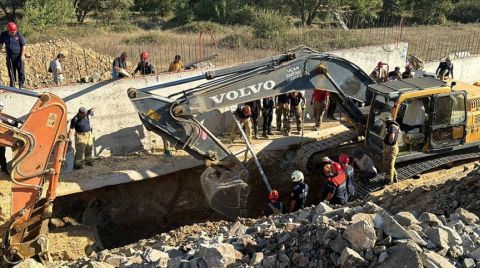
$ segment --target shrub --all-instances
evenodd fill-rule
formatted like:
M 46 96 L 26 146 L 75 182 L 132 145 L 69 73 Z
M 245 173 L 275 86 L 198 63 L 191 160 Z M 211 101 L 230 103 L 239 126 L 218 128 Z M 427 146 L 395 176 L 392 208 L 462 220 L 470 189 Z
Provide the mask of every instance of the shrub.
M 259 38 L 273 39 L 281 37 L 285 35 L 289 31 L 290 26 L 287 20 L 277 12 L 271 11 L 259 11 L 256 15 L 252 25 L 254 29 L 254 35 Z
M 253 47 L 255 43 L 255 39 L 251 34 L 243 33 L 234 33 L 236 34 L 229 35 L 221 39 L 218 44 L 220 47 L 232 49 L 247 48 L 253 48 Z
M 229 31 L 227 27 L 217 23 L 208 21 L 194 21 L 196 22 L 191 22 L 176 28 L 176 31 L 180 33 L 199 33 L 203 31 L 209 31 L 213 33 L 225 33 Z
M 137 37 L 129 37 L 122 40 L 123 43 L 130 45 L 134 45 L 153 44 L 159 44 L 164 43 L 169 40 L 169 38 L 163 35 L 161 35 L 153 33 L 147 33 L 149 34 L 144 34 Z
M 25 12 L 24 19 L 21 25 L 28 31 L 28 27 L 37 27 L 42 28 L 46 26 L 62 26 L 66 25 L 69 21 L 73 19 L 75 15 L 75 9 L 71 0 L 28 0 L 25 5 Z
M 460 2 L 459 2 L 455 5 L 453 10 L 449 17 L 451 20 L 464 23 L 472 23 L 479 22 L 480 20 L 480 0 L 465 0 Z

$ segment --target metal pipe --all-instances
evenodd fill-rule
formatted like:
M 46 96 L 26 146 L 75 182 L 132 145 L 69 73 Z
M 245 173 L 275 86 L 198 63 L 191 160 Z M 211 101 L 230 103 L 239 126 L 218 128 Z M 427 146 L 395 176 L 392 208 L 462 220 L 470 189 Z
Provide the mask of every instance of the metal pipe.
M 31 91 L 17 88 L 8 86 L 0 85 L 0 90 L 3 90 L 15 93 L 32 97 L 37 97 L 41 96 L 41 94 L 36 92 Z
M 234 112 L 230 106 L 229 108 L 232 114 L 232 116 L 238 127 L 242 136 L 242 137 L 246 144 L 248 149 L 251 153 L 255 164 L 267 189 L 269 194 L 272 190 L 271 186 L 269 183 L 266 175 L 263 170 L 250 142 L 247 137 L 239 121 L 235 115 Z

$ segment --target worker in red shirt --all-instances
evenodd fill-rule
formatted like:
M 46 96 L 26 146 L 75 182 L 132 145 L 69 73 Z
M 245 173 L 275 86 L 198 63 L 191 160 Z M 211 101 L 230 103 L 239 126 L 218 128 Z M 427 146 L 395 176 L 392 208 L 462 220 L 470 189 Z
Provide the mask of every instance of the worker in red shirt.
M 311 103 L 313 107 L 315 123 L 315 130 L 319 130 L 322 123 L 323 117 L 325 112 L 328 108 L 329 102 L 329 92 L 325 90 L 319 89 L 315 89 L 312 96 Z

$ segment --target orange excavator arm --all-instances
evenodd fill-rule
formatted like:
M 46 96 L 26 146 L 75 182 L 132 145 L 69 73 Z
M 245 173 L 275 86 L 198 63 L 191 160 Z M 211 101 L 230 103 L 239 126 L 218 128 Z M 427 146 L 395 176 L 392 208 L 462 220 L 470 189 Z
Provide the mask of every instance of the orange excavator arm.
M 52 213 L 53 202 L 56 196 L 56 189 L 60 174 L 61 165 L 65 157 L 66 147 L 68 143 L 67 128 L 67 110 L 64 101 L 55 95 L 50 93 L 38 94 L 31 92 L 27 94 L 18 90 L 8 90 L 17 93 L 39 97 L 20 128 L 8 122 L 14 117 L 0 113 L 0 146 L 11 147 L 13 153 L 11 177 L 12 183 L 11 219 L 7 230 L 3 238 L 3 248 L 4 258 L 7 262 L 14 263 L 33 256 L 37 255 L 41 258 L 47 258 L 48 244 L 47 236 L 49 219 Z M 48 189 L 43 188 L 48 180 Z M 44 193 L 46 197 L 42 199 Z

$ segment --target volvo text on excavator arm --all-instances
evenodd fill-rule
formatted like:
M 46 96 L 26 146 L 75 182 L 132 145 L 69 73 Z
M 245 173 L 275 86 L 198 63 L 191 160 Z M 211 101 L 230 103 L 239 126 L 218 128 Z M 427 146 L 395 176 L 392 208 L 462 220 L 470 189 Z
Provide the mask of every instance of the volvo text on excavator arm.
M 67 110 L 64 101 L 55 95 L 50 93 L 39 94 L 34 92 L 8 87 L 0 86 L 0 89 L 34 97 L 38 99 L 22 123 L 18 122 L 14 117 L 4 114 L 0 114 L 0 146 L 11 147 L 12 151 L 12 168 L 10 176 L 12 184 L 11 218 L 6 232 L 3 238 L 3 258 L 10 263 L 15 263 L 24 259 L 37 255 L 41 258 L 47 258 L 48 244 L 47 236 L 49 219 L 52 213 L 53 202 L 56 196 L 56 189 L 60 174 L 61 164 L 65 157 L 65 150 L 68 142 L 67 135 Z M 48 180 L 48 189 L 43 188 Z M 46 198 L 42 198 L 42 194 L 46 194 Z
M 129 89 L 127 93 L 147 130 L 153 131 L 177 146 L 185 150 L 198 159 L 203 160 L 209 167 L 202 174 L 201 179 L 202 187 L 210 206 L 215 210 L 228 217 L 232 218 L 244 214 L 249 190 L 246 181 L 248 173 L 242 164 L 213 134 L 194 118 L 194 116 L 216 109 L 233 106 L 250 101 L 295 91 L 303 90 L 326 89 L 337 95 L 337 100 L 343 110 L 352 117 L 357 129 L 362 133 L 365 128 L 366 120 L 356 106 L 358 102 L 370 102 L 371 95 L 367 90 L 369 84 L 373 83 L 372 79 L 356 65 L 346 60 L 327 53 L 321 53 L 305 47 L 301 47 L 283 54 L 231 67 L 206 72 L 202 75 L 140 89 Z M 150 91 L 201 80 L 211 80 L 179 93 L 164 97 L 151 93 Z M 325 75 L 327 68 L 329 75 Z

